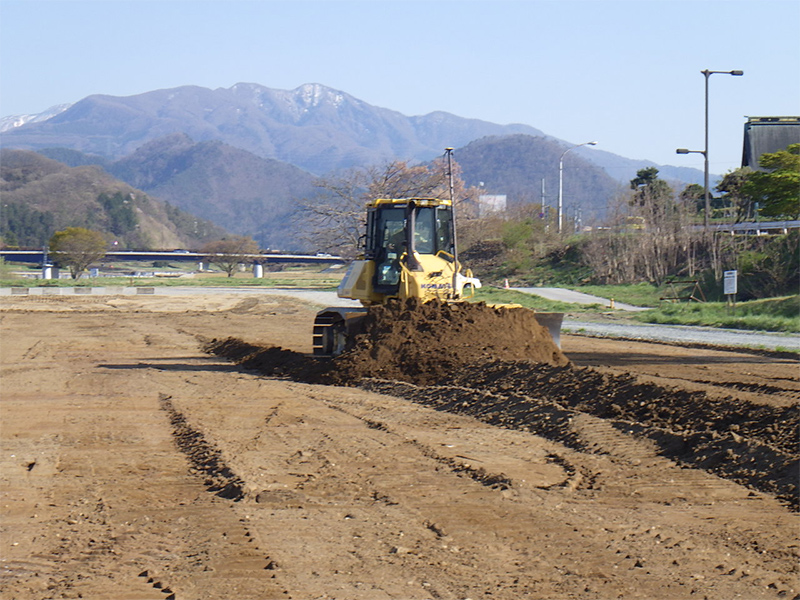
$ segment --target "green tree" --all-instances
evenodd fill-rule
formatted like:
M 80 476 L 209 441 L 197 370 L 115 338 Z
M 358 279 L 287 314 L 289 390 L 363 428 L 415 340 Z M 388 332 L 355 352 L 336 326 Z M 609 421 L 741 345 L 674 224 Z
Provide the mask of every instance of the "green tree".
M 751 200 L 759 202 L 763 207 L 761 211 L 764 216 L 797 218 L 800 213 L 800 144 L 791 144 L 786 149 L 773 153 L 766 153 L 762 155 L 759 161 L 760 166 L 767 171 L 752 173 L 742 187 L 742 192 L 749 196 Z
M 134 210 L 134 199 L 133 194 L 124 194 L 118 191 L 114 194 L 102 193 L 98 196 L 98 201 L 105 210 L 108 218 L 108 228 L 114 234 L 120 236 L 124 235 L 134 230 L 139 221 Z
M 107 251 L 107 242 L 100 232 L 78 227 L 71 227 L 55 233 L 50 239 L 49 246 L 52 257 L 60 266 L 68 267 L 73 279 L 78 279 L 83 272 L 94 262 L 104 257 Z
M 641 206 L 646 206 L 649 204 L 663 204 L 672 200 L 674 195 L 674 192 L 667 182 L 658 177 L 658 169 L 655 167 L 648 167 L 643 169 L 638 170 L 635 178 L 631 180 L 630 187 L 634 192 L 632 200 L 634 204 Z
M 688 184 L 680 193 L 680 199 L 684 206 L 693 214 L 699 213 L 704 207 L 704 187 L 699 184 Z
M 754 217 L 754 203 L 751 197 L 743 191 L 744 186 L 748 179 L 753 175 L 754 171 L 748 167 L 742 167 L 731 171 L 725 174 L 722 179 L 715 188 L 718 192 L 724 193 L 726 203 L 730 208 L 737 223 Z
M 228 277 L 232 277 L 236 268 L 240 264 L 248 261 L 249 255 L 258 254 L 260 250 L 258 245 L 252 238 L 244 236 L 233 236 L 208 243 L 203 247 L 202 251 L 206 256 L 209 261 L 225 271 Z

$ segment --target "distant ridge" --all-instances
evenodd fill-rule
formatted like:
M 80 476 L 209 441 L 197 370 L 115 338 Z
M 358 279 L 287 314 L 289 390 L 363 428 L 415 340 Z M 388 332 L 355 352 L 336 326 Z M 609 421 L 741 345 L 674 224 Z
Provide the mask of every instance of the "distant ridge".
M 484 137 L 520 134 L 548 138 L 568 148 L 572 143 L 554 138 L 536 128 L 522 124 L 500 125 L 438 111 L 426 115 L 407 117 L 396 111 L 372 106 L 346 93 L 318 84 L 304 84 L 293 90 L 279 90 L 252 83 L 239 83 L 229 88 L 211 89 L 195 86 L 158 90 L 127 97 L 92 95 L 72 105 L 61 105 L 38 115 L 18 115 L 1 119 L 6 130 L 0 132 L 0 144 L 9 147 L 39 150 L 56 147 L 63 147 L 115 160 L 129 155 L 146 142 L 175 133 L 184 133 L 197 142 L 217 140 L 260 156 L 292 164 L 316 175 L 322 175 L 334 170 L 385 163 L 397 159 L 423 163 L 441 154 L 445 147 L 457 148 Z M 578 148 L 576 152 L 602 168 L 616 181 L 628 183 L 640 168 L 656 166 L 664 178 L 685 184 L 703 182 L 702 170 L 658 164 L 648 160 L 627 158 L 602 150 L 602 139 L 598 148 Z
M 36 123 L 45 121 L 68 109 L 72 104 L 67 103 L 54 106 L 40 113 L 34 114 L 28 114 L 7 116 L 0 118 L 0 133 L 11 130 L 29 123 Z
M 107 165 L 106 169 L 120 179 L 203 219 L 210 220 L 229 231 L 255 238 L 263 248 L 282 249 L 299 249 L 297 237 L 302 232 L 293 222 L 299 199 L 312 196 L 314 192 L 313 176 L 295 166 L 271 159 L 266 159 L 219 141 L 195 142 L 185 134 L 173 134 L 147 143 L 131 155 L 114 163 Z
M 318 84 L 305 84 L 293 90 L 278 90 L 251 83 L 240 83 L 226 89 L 185 86 L 124 97 L 94 95 L 43 113 L 3 119 L 12 128 L 0 133 L 0 144 L 5 148 L 33 149 L 73 167 L 96 165 L 138 189 L 234 233 L 253 236 L 263 247 L 296 248 L 302 235 L 302 216 L 297 220 L 298 200 L 314 196 L 314 178 L 347 169 L 387 164 L 394 159 L 423 164 L 440 155 L 451 146 L 465 182 L 476 186 L 483 182 L 487 192 L 506 195 L 510 205 L 542 201 L 553 206 L 558 187 L 558 162 L 565 149 L 575 146 L 524 124 L 500 125 L 438 111 L 422 116 L 407 117 L 396 111 L 372 106 L 346 93 Z M 639 169 L 655 166 L 677 191 L 688 183 L 702 183 L 701 170 L 657 165 L 651 161 L 630 159 L 602 150 L 602 139 L 597 147 L 579 147 L 567 157 L 564 184 L 565 210 L 572 210 L 588 224 L 602 216 Z
M 33 122 L 2 132 L 3 146 L 31 149 L 63 147 L 116 159 L 129 155 L 146 142 L 175 133 L 184 133 L 197 142 L 217 140 L 265 158 L 272 158 L 295 165 L 316 175 L 339 169 L 400 159 L 424 161 L 440 154 L 445 147 L 457 147 L 484 136 L 517 133 L 544 135 L 540 130 L 524 125 L 499 125 L 440 112 L 418 117 L 407 117 L 396 111 L 372 106 L 343 92 L 317 84 L 305 84 L 291 91 L 270 89 L 257 84 L 239 83 L 230 88 L 213 90 L 195 86 L 186 86 L 125 97 L 98 95 L 89 96 L 44 122 Z

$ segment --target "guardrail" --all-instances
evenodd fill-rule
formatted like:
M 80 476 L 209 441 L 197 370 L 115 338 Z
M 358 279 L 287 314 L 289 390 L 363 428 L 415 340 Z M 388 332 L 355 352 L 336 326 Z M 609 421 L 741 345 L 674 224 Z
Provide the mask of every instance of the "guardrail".
M 800 221 L 796 220 L 788 220 L 785 221 L 744 222 L 733 224 L 723 224 L 711 225 L 710 228 L 715 231 L 734 234 L 764 235 L 767 234 L 786 234 L 791 229 L 796 229 L 800 228 Z

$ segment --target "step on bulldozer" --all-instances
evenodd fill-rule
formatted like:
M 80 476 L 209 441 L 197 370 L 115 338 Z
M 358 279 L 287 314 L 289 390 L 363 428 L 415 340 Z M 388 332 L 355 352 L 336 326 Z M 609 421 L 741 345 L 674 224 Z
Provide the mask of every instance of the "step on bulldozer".
M 399 199 L 375 199 L 367 204 L 367 218 L 362 255 L 351 263 L 337 290 L 338 297 L 359 300 L 362 308 L 330 307 L 318 312 L 313 327 L 313 353 L 322 356 L 336 356 L 351 347 L 369 306 L 384 304 L 392 300 L 414 298 L 427 302 L 435 299 L 444 302 L 463 301 L 473 296 L 481 284 L 467 268 L 462 272 L 456 249 L 456 235 L 452 201 L 448 199 L 426 198 L 403 198 Z M 563 314 L 535 312 L 535 317 L 549 332 L 556 344 L 560 342 L 560 331 Z

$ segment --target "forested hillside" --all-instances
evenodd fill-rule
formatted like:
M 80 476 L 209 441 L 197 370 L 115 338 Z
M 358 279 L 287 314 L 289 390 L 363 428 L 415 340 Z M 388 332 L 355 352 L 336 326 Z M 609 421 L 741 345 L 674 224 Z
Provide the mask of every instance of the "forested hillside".
M 3 149 L 0 153 L 0 191 L 3 197 L 2 211 L 0 215 L 0 235 L 7 246 L 43 247 L 55 231 L 69 227 L 83 227 L 100 231 L 120 248 L 157 248 L 198 247 L 206 241 L 221 237 L 226 231 L 212 223 L 195 217 L 116 179 L 97 166 L 71 167 L 33 152 Z
M 298 207 L 298 201 L 313 194 L 313 176 L 297 167 L 271 159 L 266 159 L 217 141 L 195 142 L 186 135 L 176 134 L 146 144 L 130 156 L 107 166 L 108 170 L 118 178 L 199 217 L 210 220 L 229 231 L 254 238 L 263 248 L 282 249 L 297 249 L 297 229 L 302 229 L 302 222 L 295 224 L 294 217 Z

